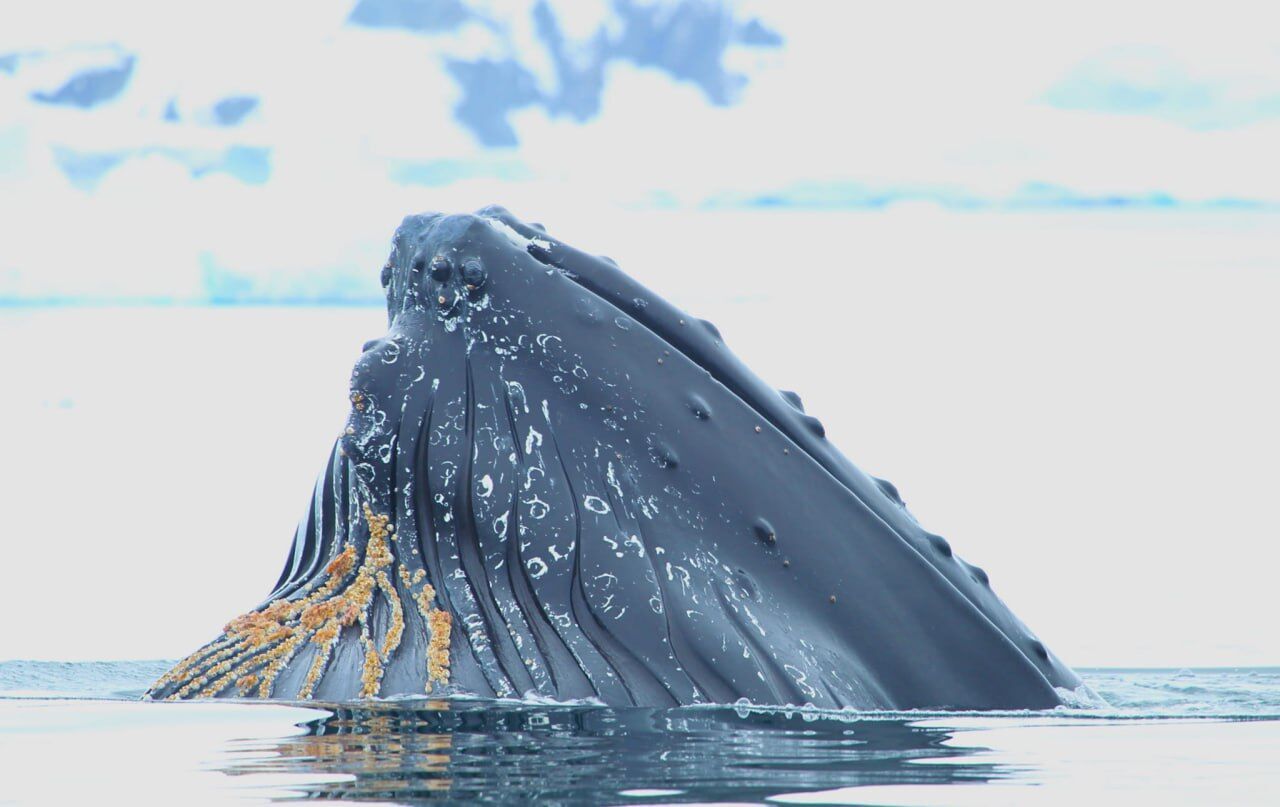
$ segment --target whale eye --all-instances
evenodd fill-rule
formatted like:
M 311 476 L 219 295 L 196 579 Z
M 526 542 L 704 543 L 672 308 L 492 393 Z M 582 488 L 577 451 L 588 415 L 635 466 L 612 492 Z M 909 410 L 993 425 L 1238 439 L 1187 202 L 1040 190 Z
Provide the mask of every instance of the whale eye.
M 476 290 L 480 288 L 485 284 L 486 278 L 486 273 L 482 264 L 478 258 L 472 258 L 467 260 L 463 263 L 461 272 L 464 283 L 472 290 Z
M 412 271 L 419 274 L 424 271 L 426 264 L 426 258 L 423 254 L 419 253 L 412 259 L 411 266 Z
M 381 284 L 384 288 L 389 285 L 392 275 L 392 266 L 389 261 L 383 268 L 381 272 Z
M 438 255 L 431 260 L 431 274 L 432 278 L 439 282 L 445 282 L 450 276 L 453 268 L 452 263 L 446 256 Z

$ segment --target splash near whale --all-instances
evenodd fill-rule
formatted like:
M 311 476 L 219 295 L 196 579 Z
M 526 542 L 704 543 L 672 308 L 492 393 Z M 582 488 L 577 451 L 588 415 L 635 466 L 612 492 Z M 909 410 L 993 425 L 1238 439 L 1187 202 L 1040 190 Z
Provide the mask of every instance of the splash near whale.
M 679 311 L 604 259 L 580 252 L 498 207 L 469 215 L 415 215 L 403 220 L 382 275 L 389 316 L 387 335 L 366 344 L 351 377 L 349 418 L 323 470 L 278 584 L 263 604 L 228 623 L 223 634 L 176 665 L 148 693 L 153 698 L 253 697 L 342 701 L 373 697 L 469 695 L 506 698 L 596 699 L 611 705 L 665 706 L 739 701 L 861 709 L 1054 707 L 1082 684 L 996 597 L 984 571 L 957 558 L 946 540 L 919 527 L 892 484 L 861 472 L 832 445 L 796 395 L 768 387 L 727 349 L 715 327 Z

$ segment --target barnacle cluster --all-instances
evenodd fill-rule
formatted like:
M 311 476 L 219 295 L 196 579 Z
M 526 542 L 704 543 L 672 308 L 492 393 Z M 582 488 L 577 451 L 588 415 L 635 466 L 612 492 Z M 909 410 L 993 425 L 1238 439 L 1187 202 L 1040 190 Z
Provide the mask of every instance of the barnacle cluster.
M 430 636 L 430 640 L 427 651 L 427 661 L 428 673 L 426 686 L 429 692 L 433 681 L 447 685 L 450 673 L 449 638 L 451 632 L 452 620 L 450 613 L 433 607 L 435 592 L 433 587 L 428 584 L 423 587 L 416 600 L 419 611 L 427 622 Z
M 393 530 L 389 517 L 364 504 L 362 509 L 370 533 L 361 558 L 354 543 L 350 543 L 328 563 L 322 575 L 291 598 L 280 598 L 230 621 L 218 639 L 184 659 L 151 687 L 150 694 L 168 690 L 167 700 L 217 696 L 233 684 L 240 697 L 270 698 L 276 678 L 309 641 L 317 649 L 296 697 L 309 700 L 324 675 L 343 629 L 358 625 L 364 653 L 360 697 L 369 698 L 379 695 L 385 665 L 402 642 L 406 626 L 402 598 L 388 570 L 396 562 L 388 540 Z M 435 588 L 426 583 L 415 596 L 410 589 L 422 583 L 426 573 L 420 568 L 413 574 L 402 563 L 397 570 L 405 591 L 409 591 L 429 630 L 427 683 L 449 683 L 449 637 L 452 621 L 448 613 L 434 607 Z M 386 602 L 390 617 L 379 642 L 375 637 L 371 608 L 379 592 Z

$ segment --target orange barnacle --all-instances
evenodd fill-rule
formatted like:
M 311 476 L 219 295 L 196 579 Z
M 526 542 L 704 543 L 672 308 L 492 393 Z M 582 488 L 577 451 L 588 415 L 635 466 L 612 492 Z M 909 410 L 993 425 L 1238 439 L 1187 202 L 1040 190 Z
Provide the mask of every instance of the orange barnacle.
M 311 639 L 313 643 L 320 645 L 330 642 L 336 639 L 339 633 L 341 627 L 335 620 L 327 623 L 315 632 Z
M 450 673 L 450 660 L 449 647 L 452 619 L 449 613 L 439 610 L 432 610 L 428 618 L 431 636 L 427 652 L 428 674 L 428 685 L 432 681 L 437 681 L 442 684 L 448 684 Z
M 225 627 L 223 637 L 184 660 L 153 688 L 179 682 L 183 685 L 169 696 L 173 698 L 216 696 L 234 683 L 241 696 L 254 692 L 260 697 L 269 697 L 277 676 L 308 640 L 319 648 L 297 696 L 310 699 L 324 673 L 343 628 L 359 624 L 366 654 L 362 694 L 366 697 L 378 694 L 384 664 L 402 640 L 405 627 L 402 602 L 391 577 L 385 570 L 396 563 L 388 541 L 393 529 L 388 515 L 378 514 L 366 503 L 363 508 L 370 534 L 361 557 L 356 543 L 350 543 L 326 565 L 327 580 L 303 598 L 276 600 L 259 609 L 233 618 Z M 369 609 L 380 590 L 392 612 L 390 622 L 379 646 L 370 633 Z M 412 578 L 403 564 L 398 571 L 407 588 Z M 447 647 L 444 658 L 447 677 Z
M 427 583 L 419 592 L 415 600 L 419 612 L 424 619 L 429 619 L 429 614 L 433 607 L 433 601 L 435 594 L 434 587 Z
M 428 670 L 427 691 L 430 691 L 431 683 L 436 681 L 442 684 L 448 684 L 450 672 L 450 653 L 449 649 L 452 623 L 452 617 L 448 612 L 434 608 L 433 603 L 435 592 L 434 587 L 427 583 L 420 591 L 415 601 L 419 611 L 427 623 L 430 635 L 427 651 L 427 662 Z
M 365 646 L 365 658 L 361 677 L 362 685 L 360 696 L 364 698 L 374 697 L 379 693 L 383 671 L 382 663 L 373 641 L 366 636 L 362 636 L 362 642 Z
M 242 697 L 248 694 L 258 682 L 258 676 L 255 674 L 248 674 L 236 680 L 236 685 L 238 693 Z
M 355 624 L 358 620 L 361 614 L 361 610 L 358 604 L 353 602 L 347 602 L 341 613 L 339 620 L 340 625 L 345 627 Z
M 300 617 L 300 623 L 306 630 L 315 630 L 323 624 L 334 617 L 341 603 L 336 600 L 328 600 L 311 605 L 304 609 Z
M 332 652 L 332 648 L 339 635 L 340 627 L 336 621 L 331 620 L 315 632 L 310 640 L 320 648 L 316 654 L 298 694 L 298 699 L 310 699 L 318 682 L 324 671 Z
M 379 588 L 383 593 L 391 609 L 391 619 L 380 652 L 382 658 L 385 662 L 390 655 L 400 644 L 404 629 L 403 605 L 388 575 L 384 572 L 379 572 L 377 578 Z
M 244 641 L 244 636 L 225 635 L 186 657 L 172 669 L 153 684 L 150 691 L 156 691 L 169 684 L 185 679 L 194 672 L 200 670 L 237 651 L 239 645 Z
M 351 569 L 354 564 L 355 550 L 354 546 L 349 544 L 344 549 L 341 553 L 332 559 L 326 567 L 326 571 L 330 576 L 337 577 L 345 576 Z
M 290 639 L 278 648 L 273 659 L 263 671 L 260 677 L 259 689 L 257 694 L 259 698 L 266 698 L 270 696 L 275 679 L 293 657 L 302 645 L 305 637 L 301 632 L 294 634 Z
M 286 626 L 282 625 L 274 629 L 267 637 L 267 642 L 275 642 L 288 638 L 293 635 L 294 631 Z
M 263 617 L 278 622 L 282 622 L 286 619 L 292 616 L 295 610 L 294 603 L 287 600 L 282 599 L 273 601 L 261 612 Z

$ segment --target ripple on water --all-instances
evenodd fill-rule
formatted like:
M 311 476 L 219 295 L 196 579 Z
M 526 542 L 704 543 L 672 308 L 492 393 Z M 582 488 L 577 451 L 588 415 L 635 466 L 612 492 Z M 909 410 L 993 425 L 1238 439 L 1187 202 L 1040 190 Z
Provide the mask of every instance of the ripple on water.
M 457 802 L 654 803 L 722 801 L 800 800 L 817 793 L 909 795 L 920 792 L 925 803 L 960 801 L 960 796 L 987 799 L 997 792 L 1019 797 L 1050 792 L 1039 784 L 1084 786 L 1116 771 L 1115 754 L 1134 758 L 1121 766 L 1134 787 L 1160 786 L 1176 796 L 1180 777 L 1228 776 L 1233 783 L 1264 782 L 1273 769 L 1249 755 L 1280 736 L 1280 668 L 1215 670 L 1085 670 L 1085 680 L 1109 705 L 1035 712 L 838 712 L 741 704 L 670 709 L 614 708 L 591 704 L 402 699 L 355 705 L 315 704 L 295 731 L 231 741 L 204 768 L 235 775 L 233 781 L 287 789 L 303 797 L 408 801 L 444 797 Z M 62 698 L 63 711 L 92 709 L 66 698 L 116 699 L 135 696 L 169 665 L 165 662 L 0 662 L 0 698 L 19 708 L 32 697 Z M 164 711 L 165 722 L 179 729 L 202 705 L 121 704 L 115 708 Z M 112 727 L 86 713 L 85 738 L 112 735 Z M 1158 756 L 1166 745 L 1190 762 L 1172 768 Z M 225 704 L 221 708 L 266 715 L 259 706 Z M 137 742 L 124 722 L 114 743 Z M 983 783 L 1037 787 L 974 789 Z M 1092 752 L 1106 770 L 1089 768 Z M 1201 749 L 1188 758 L 1186 747 Z

